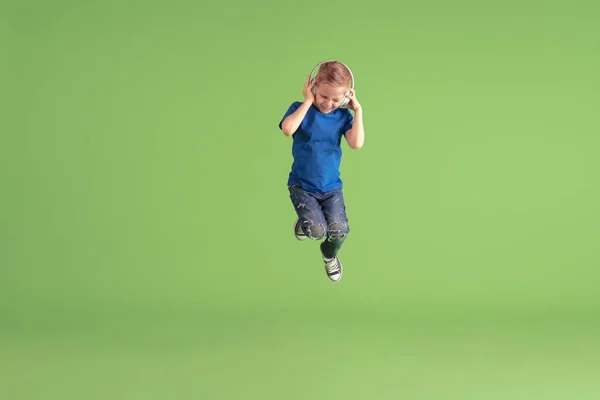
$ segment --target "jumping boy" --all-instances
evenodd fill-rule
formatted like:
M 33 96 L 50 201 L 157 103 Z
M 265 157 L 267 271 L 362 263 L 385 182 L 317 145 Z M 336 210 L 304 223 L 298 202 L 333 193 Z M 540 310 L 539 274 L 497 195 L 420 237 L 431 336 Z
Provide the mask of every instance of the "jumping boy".
M 298 240 L 312 239 L 321 240 L 320 249 L 326 273 L 332 281 L 340 281 L 342 274 L 342 265 L 337 255 L 350 230 L 343 195 L 339 169 L 342 155 L 341 140 L 343 135 L 351 149 L 360 149 L 364 142 L 364 133 L 362 109 L 351 86 L 353 77 L 349 69 L 340 61 L 326 61 L 321 64 L 316 78 L 311 82 L 310 74 L 305 83 L 303 90 L 304 102 L 293 102 L 280 122 L 279 127 L 286 136 L 293 136 L 292 154 L 294 159 L 287 183 L 291 200 L 298 217 L 294 226 L 294 233 Z M 348 103 L 342 107 L 344 100 Z M 349 110 L 353 110 L 354 116 Z

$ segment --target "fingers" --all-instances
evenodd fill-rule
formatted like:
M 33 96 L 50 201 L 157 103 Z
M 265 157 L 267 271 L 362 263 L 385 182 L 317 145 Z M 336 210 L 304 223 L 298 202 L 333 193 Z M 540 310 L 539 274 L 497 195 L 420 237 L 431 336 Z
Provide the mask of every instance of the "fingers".
M 309 75 L 306 80 L 305 85 L 306 88 L 310 88 L 312 89 L 316 84 L 316 80 L 313 80 L 311 83 L 311 76 Z
M 348 98 L 352 101 L 357 101 L 356 96 L 355 90 L 353 89 L 349 89 L 349 93 L 345 96 Z

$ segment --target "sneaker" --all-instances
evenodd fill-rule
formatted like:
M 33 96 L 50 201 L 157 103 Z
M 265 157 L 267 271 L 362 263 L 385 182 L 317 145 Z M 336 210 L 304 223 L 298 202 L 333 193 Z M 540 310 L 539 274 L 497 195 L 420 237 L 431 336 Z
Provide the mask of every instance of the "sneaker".
M 325 267 L 325 271 L 327 275 L 331 280 L 336 282 L 340 280 L 342 276 L 342 264 L 337 256 L 332 259 L 328 259 L 323 256 L 322 249 L 322 242 L 321 244 L 321 251 Z
M 302 241 L 303 239 L 304 241 L 307 237 L 303 231 L 301 227 L 301 224 L 299 219 L 297 219 L 294 225 L 294 233 L 297 239 Z

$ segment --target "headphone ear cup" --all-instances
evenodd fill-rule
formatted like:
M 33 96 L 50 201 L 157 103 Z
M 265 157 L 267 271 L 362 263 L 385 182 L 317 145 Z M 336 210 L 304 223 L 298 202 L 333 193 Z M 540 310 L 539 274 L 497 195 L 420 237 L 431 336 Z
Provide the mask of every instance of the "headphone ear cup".
M 349 98 L 345 96 L 351 95 L 350 94 L 350 91 L 347 91 L 344 98 L 341 103 L 340 106 L 341 107 L 345 107 L 349 102 Z
M 314 96 L 315 94 L 316 96 L 316 86 L 312 86 L 311 90 Z M 310 84 L 313 84 L 314 80 L 315 79 L 311 79 Z

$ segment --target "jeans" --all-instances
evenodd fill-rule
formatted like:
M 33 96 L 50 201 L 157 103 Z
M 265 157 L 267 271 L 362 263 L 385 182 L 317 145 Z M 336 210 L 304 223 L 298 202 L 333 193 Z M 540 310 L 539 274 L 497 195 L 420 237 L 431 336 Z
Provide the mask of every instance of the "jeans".
M 316 240 L 325 239 L 321 245 L 321 250 L 325 258 L 332 258 L 336 256 L 347 236 L 350 231 L 342 190 L 338 189 L 323 193 L 317 193 L 305 191 L 299 184 L 289 186 L 290 196 L 291 200 L 300 221 L 303 232 L 311 239 Z

